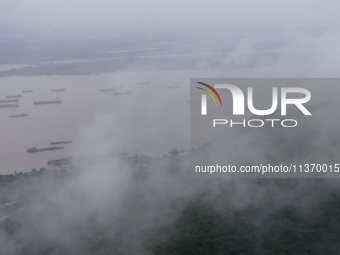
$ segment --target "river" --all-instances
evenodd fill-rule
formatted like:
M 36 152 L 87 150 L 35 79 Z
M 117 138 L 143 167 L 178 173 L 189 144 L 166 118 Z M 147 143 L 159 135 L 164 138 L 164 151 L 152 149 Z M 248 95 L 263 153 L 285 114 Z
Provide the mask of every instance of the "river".
M 189 148 L 189 104 L 185 101 L 189 100 L 189 83 L 192 76 L 201 76 L 200 72 L 188 71 L 181 72 L 133 72 L 105 73 L 100 75 L 84 76 L 45 76 L 0 78 L 0 99 L 4 99 L 8 95 L 22 94 L 17 108 L 0 108 L 0 159 L 1 165 L 0 174 L 30 171 L 35 168 L 47 167 L 47 160 L 73 156 L 108 155 L 123 150 L 127 151 L 131 155 L 135 153 L 142 153 L 146 155 L 159 157 L 165 154 L 174 147 L 181 148 Z M 72 140 L 73 143 L 64 144 L 65 149 L 30 153 L 25 151 L 32 146 L 39 148 L 50 147 L 50 142 L 65 141 Z M 100 92 L 100 89 L 110 88 L 117 85 L 124 85 L 116 91 L 132 90 L 132 95 L 126 96 L 113 96 L 113 92 Z M 62 100 L 62 104 L 38 105 L 33 105 L 33 101 L 52 100 L 58 98 Z M 181 88 L 166 89 L 175 83 L 182 83 Z M 10 118 L 8 115 L 27 114 L 29 116 Z M 138 82 L 150 81 L 150 85 L 138 85 Z M 52 89 L 66 89 L 61 92 L 52 92 Z M 33 93 L 23 93 L 23 90 L 33 90 Z

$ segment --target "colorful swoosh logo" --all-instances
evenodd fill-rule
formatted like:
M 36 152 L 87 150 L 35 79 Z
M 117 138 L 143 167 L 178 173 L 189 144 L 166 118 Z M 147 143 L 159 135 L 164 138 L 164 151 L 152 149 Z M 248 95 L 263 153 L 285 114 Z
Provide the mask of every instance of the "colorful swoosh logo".
M 215 93 L 215 94 L 218 98 L 220 102 L 220 103 L 222 107 L 222 102 L 220 97 L 216 90 L 211 86 L 207 84 L 200 82 L 196 82 L 199 84 L 203 85 L 207 87 Z M 202 90 L 206 92 L 206 93 L 210 95 L 213 100 L 215 104 L 216 105 L 217 105 L 216 101 L 214 97 L 211 93 L 211 92 L 205 89 L 198 87 L 197 88 Z

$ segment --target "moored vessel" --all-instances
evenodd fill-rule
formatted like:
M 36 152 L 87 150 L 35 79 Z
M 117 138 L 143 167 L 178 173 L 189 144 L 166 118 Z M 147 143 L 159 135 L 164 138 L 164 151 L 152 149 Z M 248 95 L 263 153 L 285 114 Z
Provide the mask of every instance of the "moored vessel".
M 168 88 L 166 89 L 177 88 L 181 88 L 181 86 L 179 85 L 170 85 L 166 87 Z
M 11 115 L 7 117 L 25 117 L 29 115 L 27 114 L 22 114 L 20 115 Z
M 5 98 L 15 98 L 22 97 L 22 95 L 20 94 L 16 95 L 5 96 L 7 97 Z
M 35 152 L 44 151 L 51 150 L 64 149 L 64 147 L 60 147 L 54 146 L 56 147 L 52 147 L 37 149 L 36 147 L 32 147 L 26 150 L 26 152 Z
M 145 81 L 147 82 L 139 82 L 136 84 L 141 85 L 149 85 L 150 83 L 150 81 Z
M 46 163 L 50 166 L 56 166 L 69 165 L 71 163 L 72 157 L 67 157 L 69 158 L 65 158 L 53 160 L 50 160 Z
M 19 99 L 17 98 L 13 99 L 10 99 L 0 100 L 0 103 L 16 102 L 19 102 Z
M 51 145 L 60 144 L 67 143 L 71 143 L 74 141 L 62 141 L 60 142 L 50 142 Z
M 20 105 L 16 104 L 2 104 L 4 105 L 0 105 L 0 108 L 6 108 L 13 107 L 17 107 Z
M 117 89 L 113 88 L 108 88 L 110 89 L 100 89 L 101 92 L 111 91 L 115 91 Z
M 60 104 L 63 102 L 59 99 L 55 100 L 47 101 L 34 101 L 34 105 L 38 105 L 49 104 Z
M 132 93 L 130 90 L 129 91 L 123 92 L 113 92 L 114 97 L 115 96 L 122 95 L 131 95 Z

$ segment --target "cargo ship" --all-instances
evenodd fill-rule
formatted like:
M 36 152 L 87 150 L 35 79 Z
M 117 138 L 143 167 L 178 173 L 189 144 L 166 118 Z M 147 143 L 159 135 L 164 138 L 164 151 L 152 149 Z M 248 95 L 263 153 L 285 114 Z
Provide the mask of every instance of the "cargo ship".
M 16 95 L 5 96 L 7 97 L 5 98 L 15 98 L 22 97 L 22 95 L 20 94 Z
M 44 101 L 34 101 L 34 105 L 51 104 L 59 104 L 63 102 L 59 99 L 58 100 Z
M 114 97 L 115 96 L 122 95 L 130 95 L 133 93 L 131 91 L 128 91 L 124 92 L 113 92 Z
M 53 92 L 65 91 L 64 87 L 63 89 L 52 89 L 52 93 Z
M 4 105 L 0 105 L 0 108 L 6 108 L 13 107 L 17 107 L 20 105 L 16 104 L 2 104 Z
M 115 91 L 115 88 L 112 88 L 108 89 L 100 89 L 101 92 L 111 91 Z
M 201 103 L 201 100 L 197 99 L 193 99 L 195 100 L 187 100 L 186 102 L 190 104 L 197 104 Z
M 71 143 L 74 141 L 62 141 L 60 142 L 50 142 L 51 145 L 60 144 L 67 143 Z
M 51 150 L 64 149 L 64 147 L 52 147 L 37 149 L 36 147 L 32 147 L 28 149 L 27 148 L 26 152 L 35 152 L 44 151 Z
M 169 89 L 172 88 L 181 88 L 181 86 L 179 85 L 170 85 L 166 87 Z
M 67 157 L 69 158 L 65 158 L 53 160 L 50 160 L 46 163 L 50 166 L 56 166 L 69 165 L 71 163 L 72 157 Z
M 19 102 L 19 99 L 17 98 L 15 99 L 10 99 L 0 100 L 0 103 L 4 103 L 15 102 Z
M 20 115 L 11 115 L 7 117 L 25 117 L 29 115 L 27 114 L 22 114 Z
M 142 82 L 136 83 L 139 85 L 149 85 L 150 83 L 150 81 L 146 81 L 148 82 Z
M 23 90 L 23 93 L 29 93 L 33 92 L 33 90 Z

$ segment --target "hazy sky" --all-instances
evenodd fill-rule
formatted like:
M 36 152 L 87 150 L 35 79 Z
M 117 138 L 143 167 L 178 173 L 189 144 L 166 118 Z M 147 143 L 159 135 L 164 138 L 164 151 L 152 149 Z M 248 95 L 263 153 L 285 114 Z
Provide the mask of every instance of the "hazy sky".
M 206 0 L 98 0 L 0 0 L 0 23 L 2 27 L 14 26 L 54 26 L 58 27 L 69 26 L 88 26 L 107 25 L 116 27 L 137 26 L 170 26 L 179 27 L 192 25 L 205 27 L 220 26 L 237 26 L 241 25 L 254 26 L 278 25 L 283 26 L 299 26 L 314 25 L 330 27 L 335 27 L 339 22 L 340 1 L 336 0 L 297 0 L 214 0 L 210 1 Z

